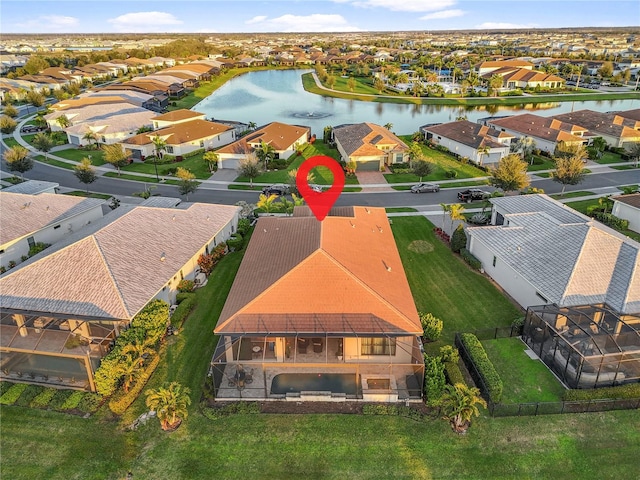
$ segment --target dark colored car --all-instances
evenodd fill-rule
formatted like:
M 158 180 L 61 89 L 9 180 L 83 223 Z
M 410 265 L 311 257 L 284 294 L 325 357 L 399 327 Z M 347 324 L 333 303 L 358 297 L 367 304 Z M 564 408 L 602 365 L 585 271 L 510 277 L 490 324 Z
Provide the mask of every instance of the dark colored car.
M 411 187 L 410 191 L 413 193 L 438 192 L 440 190 L 440 186 L 438 184 L 430 183 L 426 183 L 422 182 L 415 185 Z
M 270 195 L 283 196 L 289 193 L 289 186 L 285 184 L 275 184 L 270 186 L 262 188 L 262 193 L 266 195 Z
M 458 200 L 468 203 L 475 200 L 482 200 L 490 197 L 490 193 L 479 189 L 468 189 L 457 193 Z
M 34 125 L 26 125 L 21 128 L 20 132 L 23 133 L 37 133 L 43 131 L 47 129 L 47 127 L 43 127 Z

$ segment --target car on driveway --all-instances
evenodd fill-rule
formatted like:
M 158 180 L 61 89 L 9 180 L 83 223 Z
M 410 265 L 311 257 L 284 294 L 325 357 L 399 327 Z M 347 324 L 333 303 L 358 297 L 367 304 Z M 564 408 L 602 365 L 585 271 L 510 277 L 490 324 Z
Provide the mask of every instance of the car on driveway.
M 47 129 L 47 127 L 42 126 L 44 127 L 33 125 L 25 125 L 20 129 L 20 133 L 37 133 L 43 131 Z
M 422 182 L 412 186 L 410 190 L 412 194 L 413 193 L 437 192 L 440 190 L 440 186 L 438 184 Z
M 289 193 L 289 185 L 283 184 L 273 184 L 273 185 L 262 188 L 262 193 L 266 195 L 270 195 L 283 196 Z
M 475 200 L 482 200 L 490 197 L 491 195 L 490 193 L 479 189 L 468 189 L 457 193 L 457 196 L 459 200 L 464 202 L 469 203 Z

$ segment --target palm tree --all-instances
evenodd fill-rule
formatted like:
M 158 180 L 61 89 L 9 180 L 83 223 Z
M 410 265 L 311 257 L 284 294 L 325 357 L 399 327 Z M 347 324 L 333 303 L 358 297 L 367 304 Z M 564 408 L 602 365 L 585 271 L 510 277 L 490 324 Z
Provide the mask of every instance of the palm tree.
M 450 422 L 453 430 L 457 433 L 465 433 L 470 426 L 471 420 L 474 416 L 479 416 L 480 411 L 478 406 L 487 407 L 486 401 L 480 396 L 480 392 L 477 388 L 468 386 L 462 383 L 457 383 L 454 385 L 445 385 L 445 391 L 439 401 L 439 405 L 444 418 Z
M 489 82 L 489 88 L 494 95 L 498 93 L 497 90 L 502 87 L 503 83 L 503 78 L 499 75 L 495 74 L 490 77 Z
M 255 130 L 257 128 L 257 124 L 254 122 L 249 122 L 248 124 L 248 128 L 251 130 Z
M 98 138 L 95 132 L 89 130 L 83 135 L 82 139 L 88 141 L 90 148 L 93 144 L 93 142 L 97 142 Z
M 191 403 L 190 393 L 190 389 L 181 385 L 177 382 L 171 382 L 168 387 L 161 387 L 157 389 L 150 389 L 145 392 L 147 407 L 156 412 L 158 418 L 164 431 L 175 428 L 180 424 L 183 418 L 186 419 L 188 415 L 188 407 Z
M 477 151 L 479 158 L 479 165 L 483 164 L 482 160 L 483 156 L 488 155 L 489 155 L 490 151 L 490 149 L 487 145 L 483 145 L 477 149 Z
M 443 210 L 442 223 L 442 228 L 441 228 L 444 232 L 444 221 L 447 214 L 449 213 L 450 209 L 450 205 L 444 203 L 440 203 L 440 205 Z
M 275 157 L 275 148 L 269 143 L 261 141 L 260 146 L 256 150 L 256 154 L 259 160 L 264 162 L 264 169 L 267 170 L 267 166 L 269 161 L 273 160 Z
M 271 194 L 273 195 L 260 194 L 259 199 L 256 206 L 261 209 L 268 214 L 274 212 L 274 202 L 277 198 L 277 195 Z
M 154 150 L 155 154 L 154 163 L 156 177 L 159 182 L 159 174 L 158 176 L 157 163 L 158 159 L 161 159 L 162 153 L 166 150 L 167 142 L 161 137 L 157 135 L 151 137 L 152 142 L 154 145 Z
M 130 355 L 124 355 L 118 365 L 118 373 L 123 379 L 123 387 L 125 392 L 128 392 L 132 384 L 140 373 L 138 362 L 138 359 Z
M 68 117 L 64 114 L 63 114 L 56 118 L 56 120 L 61 129 L 65 129 L 71 125 L 71 122 Z
M 451 223 L 451 234 L 454 230 L 453 227 L 454 221 L 464 221 L 466 217 L 463 215 L 464 207 L 460 204 L 451 204 L 448 212 L 450 217 Z
M 155 355 L 156 351 L 153 347 L 154 342 L 152 339 L 146 338 L 142 340 L 136 338 L 133 343 L 127 344 L 122 350 L 122 355 L 131 355 L 138 362 L 138 366 L 142 366 L 146 357 Z
M 384 129 L 385 128 L 390 131 L 393 127 L 393 124 L 391 123 L 387 123 L 384 125 Z

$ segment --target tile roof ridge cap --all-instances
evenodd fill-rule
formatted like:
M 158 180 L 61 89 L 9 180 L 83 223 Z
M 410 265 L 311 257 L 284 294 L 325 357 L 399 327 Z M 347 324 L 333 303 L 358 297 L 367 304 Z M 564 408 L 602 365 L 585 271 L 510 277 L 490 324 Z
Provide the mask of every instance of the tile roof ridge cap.
M 131 310 L 128 305 L 124 297 L 117 281 L 111 269 L 109 264 L 106 259 L 103 251 L 95 234 L 102 230 L 101 228 L 99 231 L 89 236 L 88 239 L 91 239 L 93 244 L 99 253 L 101 259 L 107 273 L 114 287 L 121 305 L 124 311 L 126 312 L 131 320 L 135 314 L 131 314 Z M 127 212 L 126 216 L 128 214 L 131 212 Z M 130 210 L 133 211 L 134 209 Z
M 318 248 L 314 250 L 306 257 L 291 269 L 275 281 L 235 312 L 233 313 L 225 320 L 221 324 L 217 324 L 214 328 L 214 332 L 225 327 L 240 314 L 255 303 L 273 289 L 294 271 L 301 267 L 304 264 L 309 262 L 311 258 L 316 256 L 320 252 L 321 248 Z M 235 283 L 235 279 L 230 290 L 232 290 Z
M 390 309 L 410 324 L 413 323 L 410 318 L 398 309 L 395 305 L 390 302 L 351 271 L 334 257 L 327 251 L 321 247 L 319 250 L 325 257 L 334 263 L 350 277 L 373 295 L 380 300 Z

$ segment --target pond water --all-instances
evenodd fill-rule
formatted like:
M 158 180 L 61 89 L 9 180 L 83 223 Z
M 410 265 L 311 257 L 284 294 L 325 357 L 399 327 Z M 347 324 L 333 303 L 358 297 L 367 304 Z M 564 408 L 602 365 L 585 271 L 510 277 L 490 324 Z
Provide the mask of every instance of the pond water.
M 309 126 L 318 137 L 322 137 L 324 127 L 351 123 L 370 122 L 382 125 L 391 123 L 396 134 L 410 134 L 425 124 L 455 121 L 458 116 L 466 116 L 468 120 L 475 122 L 480 118 L 493 115 L 513 115 L 528 112 L 546 116 L 585 109 L 604 112 L 640 108 L 640 100 L 613 100 L 535 104 L 513 107 L 468 107 L 433 105 L 416 105 L 368 102 L 325 97 L 307 92 L 303 89 L 301 75 L 313 70 L 269 70 L 246 73 L 231 80 L 197 105 L 193 109 L 215 119 L 240 121 L 246 123 L 253 122 L 260 126 L 274 121 Z

